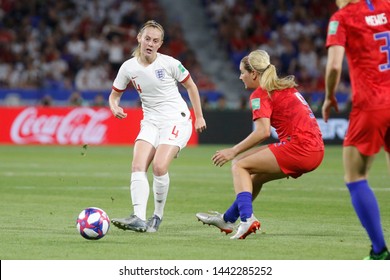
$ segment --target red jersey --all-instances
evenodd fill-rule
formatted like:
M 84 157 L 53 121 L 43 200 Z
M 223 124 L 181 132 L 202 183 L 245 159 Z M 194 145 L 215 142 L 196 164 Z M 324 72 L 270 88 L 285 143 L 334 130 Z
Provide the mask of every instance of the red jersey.
M 352 88 L 352 98 L 353 106 L 362 110 L 370 110 L 390 108 L 390 0 L 362 0 L 356 3 L 351 3 L 336 12 L 330 19 L 328 30 L 326 46 L 339 45 L 345 47 L 346 54 L 348 62 Z
M 252 108 L 253 120 L 260 118 L 269 118 L 271 126 L 276 129 L 279 139 L 281 142 L 293 140 L 301 144 L 302 148 L 308 148 L 314 151 L 320 151 L 324 150 L 324 146 L 321 132 L 316 119 L 308 104 L 298 91 L 294 88 L 290 88 L 282 90 L 277 90 L 273 92 L 270 98 L 267 92 L 259 87 L 251 94 L 250 99 L 251 106 Z

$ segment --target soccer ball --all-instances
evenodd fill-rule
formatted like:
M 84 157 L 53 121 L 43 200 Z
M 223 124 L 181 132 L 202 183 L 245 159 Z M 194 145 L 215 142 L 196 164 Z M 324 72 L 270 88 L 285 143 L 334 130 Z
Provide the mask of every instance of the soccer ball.
M 110 224 L 110 220 L 108 216 L 105 211 L 99 208 L 95 207 L 90 207 L 83 210 L 79 215 L 77 221 L 77 229 L 81 236 L 89 240 L 96 240 L 101 238 L 105 236 L 109 230 Z

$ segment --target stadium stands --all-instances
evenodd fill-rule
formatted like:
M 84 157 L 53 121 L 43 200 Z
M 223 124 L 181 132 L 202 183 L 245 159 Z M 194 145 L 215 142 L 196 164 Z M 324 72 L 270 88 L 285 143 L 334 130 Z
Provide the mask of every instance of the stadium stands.
M 85 100 L 92 101 L 95 95 L 100 94 L 108 95 L 114 78 L 121 63 L 128 58 L 136 44 L 136 37 L 139 27 L 150 18 L 162 23 L 166 31 L 165 40 L 161 52 L 171 55 L 179 59 L 190 71 L 193 78 L 201 91 L 215 90 L 215 86 L 211 78 L 205 75 L 191 49 L 182 38 L 182 31 L 180 25 L 173 25 L 167 21 L 163 10 L 157 0 L 138 0 L 126 1 L 108 0 L 104 1 L 96 0 L 48 0 L 44 1 L 32 0 L 8 1 L 0 1 L 0 89 L 0 98 L 3 103 L 29 105 L 39 104 L 41 99 L 50 95 L 56 105 L 66 105 L 73 91 L 80 91 Z M 133 92 L 123 98 L 131 104 L 136 104 L 138 98 L 137 93 Z
M 279 75 L 283 76 L 290 75 L 295 75 L 301 92 L 308 101 L 314 101 L 313 108 L 318 109 L 318 102 L 322 102 L 324 90 L 324 74 L 326 58 L 325 38 L 329 18 L 336 8 L 334 1 L 325 2 L 318 0 L 284 0 L 272 1 L 250 0 L 201 0 L 210 20 L 210 27 L 216 30 L 221 47 L 229 53 L 232 63 L 238 67 L 241 58 L 252 50 L 260 48 L 266 50 L 270 55 L 273 62 L 280 71 Z M 343 84 L 347 86 L 340 94 L 340 101 L 345 100 L 345 92 L 349 93 L 348 84 L 348 75 L 343 75 Z
M 21 0 L 17 1 L 5 0 L 0 2 L 0 104 L 39 104 L 41 99 L 50 95 L 54 104 L 63 105 L 67 104 L 72 92 L 79 91 L 88 103 L 92 102 L 96 95 L 108 96 L 112 82 L 121 63 L 129 57 L 136 43 L 136 36 L 139 26 L 149 19 L 155 19 L 165 27 L 166 32 L 165 43 L 160 51 L 178 58 L 189 69 L 205 100 L 217 102 L 223 94 L 216 89 L 215 82 L 219 75 L 206 75 L 199 61 L 198 55 L 186 41 L 179 21 L 168 20 L 166 13 L 158 0 L 133 0 L 129 1 L 107 0 Z M 323 79 L 326 57 L 325 41 L 327 23 L 330 15 L 335 9 L 334 1 L 326 2 L 315 0 L 283 0 L 273 1 L 251 0 L 201 0 L 200 2 L 209 20 L 209 28 L 214 29 L 219 48 L 230 57 L 232 68 L 237 69 L 240 59 L 253 49 L 262 48 L 269 52 L 281 75 L 295 75 L 301 91 L 317 110 L 324 89 Z M 135 91 L 129 90 L 130 94 L 124 96 L 124 102 L 131 106 L 138 105 L 138 97 Z M 343 96 L 349 93 L 349 80 L 343 78 Z

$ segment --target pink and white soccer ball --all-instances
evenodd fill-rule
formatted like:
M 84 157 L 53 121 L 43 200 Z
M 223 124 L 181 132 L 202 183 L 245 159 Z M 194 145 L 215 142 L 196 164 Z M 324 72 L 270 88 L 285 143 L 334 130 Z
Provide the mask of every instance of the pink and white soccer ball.
M 100 239 L 106 235 L 109 229 L 110 225 L 110 220 L 108 216 L 105 211 L 99 208 L 95 207 L 90 207 L 81 211 L 77 219 L 77 229 L 83 238 L 90 240 L 95 240 Z

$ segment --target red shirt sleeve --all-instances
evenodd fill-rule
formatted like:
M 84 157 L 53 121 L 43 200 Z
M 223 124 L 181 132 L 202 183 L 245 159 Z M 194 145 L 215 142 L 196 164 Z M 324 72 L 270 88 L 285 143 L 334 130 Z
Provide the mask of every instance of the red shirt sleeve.
M 251 94 L 250 99 L 250 103 L 252 111 L 252 117 L 253 121 L 254 121 L 259 118 L 270 118 L 272 113 L 273 107 L 270 99 L 267 92 L 260 88 L 258 88 Z
M 345 26 L 341 17 L 339 17 L 339 13 L 335 13 L 331 18 L 329 22 L 328 27 L 326 45 L 327 48 L 333 45 L 338 45 L 345 46 L 346 44 L 346 31 Z

